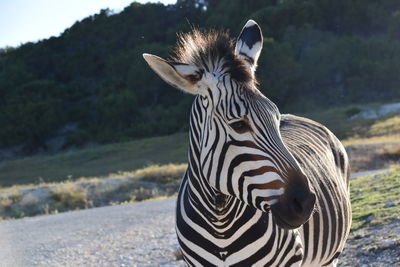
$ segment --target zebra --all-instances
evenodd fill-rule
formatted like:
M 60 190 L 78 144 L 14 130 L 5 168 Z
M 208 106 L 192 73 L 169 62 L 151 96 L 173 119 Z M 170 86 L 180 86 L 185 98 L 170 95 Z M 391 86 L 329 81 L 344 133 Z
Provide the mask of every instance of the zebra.
M 176 233 L 183 257 L 188 266 L 336 266 L 339 255 L 342 251 L 351 226 L 351 208 L 349 198 L 349 162 L 344 147 L 331 131 L 322 125 L 309 119 L 288 114 L 281 114 L 275 104 L 260 92 L 255 75 L 258 60 L 263 44 L 263 37 L 259 25 L 250 19 L 245 25 L 236 42 L 224 31 L 202 31 L 195 29 L 189 33 L 181 34 L 173 57 L 168 60 L 149 54 L 142 55 L 151 68 L 165 81 L 174 87 L 195 95 L 190 114 L 188 166 L 181 183 L 177 199 L 176 216 Z

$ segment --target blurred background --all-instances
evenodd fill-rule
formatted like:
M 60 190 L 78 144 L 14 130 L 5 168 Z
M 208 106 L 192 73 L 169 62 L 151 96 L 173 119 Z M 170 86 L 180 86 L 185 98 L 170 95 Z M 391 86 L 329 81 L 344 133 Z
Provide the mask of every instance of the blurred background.
M 142 4 L 128 1 L 68 1 L 2 1 L 2 26 L 0 60 L 0 148 L 11 148 L 13 153 L 2 153 L 2 158 L 46 152 L 56 152 L 93 143 L 98 144 L 121 142 L 145 137 L 167 135 L 187 130 L 188 114 L 193 97 L 172 89 L 150 71 L 140 56 L 145 52 L 167 57 L 176 42 L 178 32 L 188 32 L 190 27 L 228 29 L 235 38 L 247 20 L 253 18 L 262 27 L 265 40 L 257 74 L 262 92 L 277 104 L 281 111 L 302 114 L 325 111 L 332 108 L 343 108 L 348 118 L 359 112 L 361 107 L 373 103 L 395 102 L 400 99 L 400 2 L 395 0 L 353 1 L 340 0 L 335 2 L 322 0 L 241 1 L 193 0 L 166 1 L 162 3 Z M 335 122 L 331 127 L 340 138 L 345 138 L 354 133 L 349 129 L 338 129 L 343 126 Z M 31 42 L 22 39 L 20 45 L 14 36 L 23 32 L 32 39 L 44 38 Z M 54 30 L 56 36 L 40 36 L 41 31 Z M 73 15 L 79 18 L 74 22 Z

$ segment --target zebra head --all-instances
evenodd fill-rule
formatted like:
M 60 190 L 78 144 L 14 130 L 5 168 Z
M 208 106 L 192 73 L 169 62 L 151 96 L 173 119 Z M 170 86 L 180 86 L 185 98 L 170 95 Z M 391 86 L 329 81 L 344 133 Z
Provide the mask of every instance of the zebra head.
M 312 193 L 307 179 L 298 163 L 283 142 L 280 132 L 280 113 L 276 105 L 258 90 L 255 78 L 255 71 L 262 46 L 262 35 L 260 27 L 251 19 L 245 26 L 236 42 L 232 41 L 226 33 L 214 31 L 203 34 L 195 29 L 193 33 L 181 36 L 180 43 L 172 60 L 166 60 L 150 54 L 143 55 L 150 67 L 163 79 L 171 85 L 187 92 L 197 95 L 192 108 L 190 120 L 190 167 L 195 175 L 206 182 L 214 193 L 233 196 L 253 207 L 265 212 L 271 209 L 276 222 L 281 226 L 288 229 L 295 228 L 306 222 L 311 214 L 315 201 L 315 195 Z

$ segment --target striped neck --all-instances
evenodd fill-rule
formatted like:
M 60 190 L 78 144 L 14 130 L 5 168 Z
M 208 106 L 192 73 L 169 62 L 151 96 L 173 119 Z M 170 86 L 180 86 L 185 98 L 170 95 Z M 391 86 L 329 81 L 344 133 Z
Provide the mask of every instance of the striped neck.
M 193 212 L 197 212 L 210 224 L 214 225 L 220 236 L 225 229 L 231 231 L 230 227 L 239 219 L 243 216 L 248 219 L 252 218 L 256 212 L 261 213 L 256 209 L 247 205 L 247 204 L 232 196 L 223 194 L 211 186 L 208 181 L 208 177 L 205 177 L 200 157 L 200 151 L 201 137 L 199 134 L 199 128 L 202 127 L 201 122 L 205 120 L 199 111 L 196 121 L 196 128 L 193 128 L 193 118 L 191 118 L 191 122 L 192 126 L 189 135 L 189 164 L 188 169 L 185 175 L 181 190 L 188 194 L 184 201 L 190 201 L 190 206 L 194 207 Z M 238 227 L 244 222 L 238 222 Z

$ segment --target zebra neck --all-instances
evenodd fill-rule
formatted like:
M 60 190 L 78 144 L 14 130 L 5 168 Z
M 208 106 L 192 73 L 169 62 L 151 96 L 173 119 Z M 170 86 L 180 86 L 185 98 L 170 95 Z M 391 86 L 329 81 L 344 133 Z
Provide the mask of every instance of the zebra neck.
M 190 164 L 183 183 L 182 188 L 186 193 L 186 199 L 194 210 L 204 215 L 205 219 L 214 224 L 229 223 L 233 223 L 245 209 L 247 214 L 248 212 L 255 213 L 257 210 L 250 207 L 235 197 L 222 194 L 211 187 L 206 180 L 196 176 L 191 170 Z
M 211 168 L 210 161 L 205 160 L 201 160 L 201 148 L 204 141 L 201 133 L 206 120 L 205 113 L 202 107 L 202 103 L 201 98 L 197 97 L 193 105 L 190 120 L 189 143 L 189 152 L 188 150 L 189 163 L 188 170 L 185 175 L 180 192 L 184 200 L 192 210 L 204 214 L 207 220 L 211 222 L 228 221 L 236 220 L 239 214 L 245 210 L 247 214 L 254 214 L 256 210 L 233 196 L 223 194 L 211 186 L 207 175 L 210 175 Z M 212 157 L 212 153 L 208 153 L 207 157 Z

